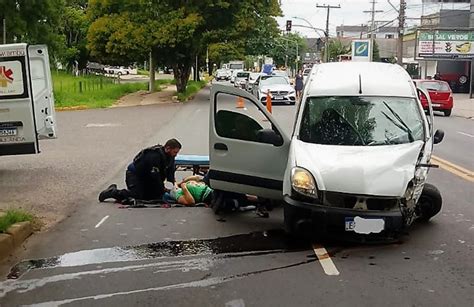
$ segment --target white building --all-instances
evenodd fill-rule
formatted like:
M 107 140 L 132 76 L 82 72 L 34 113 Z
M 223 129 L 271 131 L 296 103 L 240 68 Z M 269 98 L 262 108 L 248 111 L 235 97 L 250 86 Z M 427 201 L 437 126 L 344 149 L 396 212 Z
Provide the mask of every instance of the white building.
M 371 30 L 369 25 L 359 25 L 355 26 L 341 25 L 336 27 L 337 37 L 342 38 L 371 38 Z M 379 22 L 374 25 L 375 30 L 374 33 L 374 38 L 393 39 L 398 38 L 398 28 L 386 22 Z

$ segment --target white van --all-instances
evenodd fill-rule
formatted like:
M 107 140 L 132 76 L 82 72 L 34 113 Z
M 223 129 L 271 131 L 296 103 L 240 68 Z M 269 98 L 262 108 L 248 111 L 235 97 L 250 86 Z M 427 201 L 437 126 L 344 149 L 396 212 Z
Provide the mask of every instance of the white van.
M 42 45 L 30 46 L 26 44 L 0 45 L 0 155 L 33 154 L 40 153 L 38 139 L 56 138 L 56 127 L 54 101 L 48 51 L 46 46 Z
M 441 131 L 433 132 L 433 119 L 430 101 L 430 116 L 426 116 L 418 98 L 418 93 L 410 77 L 402 67 L 393 64 L 344 62 L 321 64 L 313 69 L 306 84 L 301 102 L 298 107 L 291 137 L 287 136 L 265 107 L 251 95 L 240 90 L 215 84 L 211 89 L 210 138 L 210 185 L 216 192 L 216 201 L 222 200 L 227 192 L 256 195 L 265 198 L 283 200 L 285 225 L 290 232 L 316 228 L 320 231 L 389 234 L 398 232 L 411 224 L 416 218 L 429 219 L 441 210 L 441 195 L 434 186 L 425 183 L 429 167 L 433 144 L 439 143 L 445 134 Z M 244 98 L 245 108 L 235 108 L 235 102 L 239 95 Z

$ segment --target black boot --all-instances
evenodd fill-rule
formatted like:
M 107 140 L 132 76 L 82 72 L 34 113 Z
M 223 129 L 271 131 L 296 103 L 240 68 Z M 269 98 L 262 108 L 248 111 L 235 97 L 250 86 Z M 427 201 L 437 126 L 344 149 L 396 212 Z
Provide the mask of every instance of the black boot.
M 115 196 L 117 189 L 117 185 L 115 184 L 111 184 L 110 186 L 99 194 L 99 202 L 103 202 L 107 199 L 112 198 L 116 198 L 113 196 Z

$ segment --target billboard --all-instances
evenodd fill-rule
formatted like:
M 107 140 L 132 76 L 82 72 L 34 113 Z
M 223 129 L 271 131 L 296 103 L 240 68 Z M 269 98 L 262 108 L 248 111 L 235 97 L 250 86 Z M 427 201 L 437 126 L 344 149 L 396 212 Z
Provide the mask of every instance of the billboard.
M 370 40 L 353 40 L 352 43 L 352 61 L 364 61 L 368 62 L 370 61 L 371 49 Z
M 474 59 L 474 31 L 445 31 L 439 30 L 425 31 L 423 30 L 418 32 L 417 45 L 417 58 L 422 59 L 430 58 L 437 59 Z

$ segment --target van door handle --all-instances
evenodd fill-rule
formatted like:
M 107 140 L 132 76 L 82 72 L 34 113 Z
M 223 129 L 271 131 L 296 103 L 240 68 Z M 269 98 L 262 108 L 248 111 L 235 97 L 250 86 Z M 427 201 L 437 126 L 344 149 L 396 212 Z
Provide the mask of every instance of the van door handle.
M 228 149 L 227 145 L 226 145 L 222 143 L 215 143 L 214 145 L 214 149 L 218 150 L 222 150 L 227 151 Z

